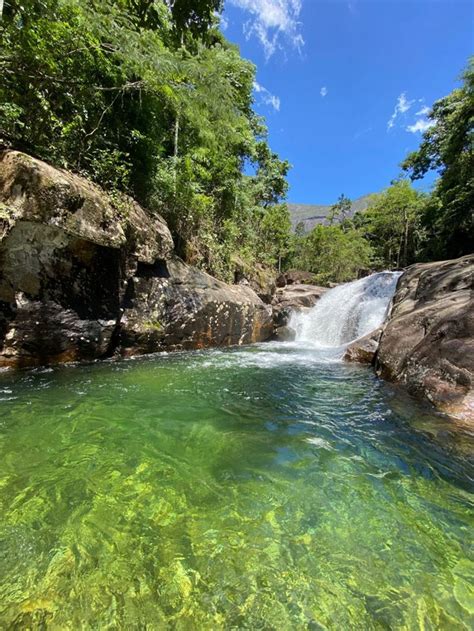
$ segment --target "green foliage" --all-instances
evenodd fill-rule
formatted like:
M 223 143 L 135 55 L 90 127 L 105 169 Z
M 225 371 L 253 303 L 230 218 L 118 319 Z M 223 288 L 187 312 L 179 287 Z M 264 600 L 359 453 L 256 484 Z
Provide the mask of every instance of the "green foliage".
M 359 231 L 352 228 L 344 228 L 340 226 L 331 226 L 317 225 L 307 236 L 295 236 L 296 243 L 292 246 L 299 252 L 292 262 L 294 266 L 314 273 L 316 282 L 324 284 L 331 282 L 346 282 L 358 277 L 361 272 L 370 269 L 373 255 L 372 249 L 369 243 Z
M 474 62 L 472 58 L 463 78 L 463 85 L 435 103 L 429 117 L 434 124 L 423 135 L 423 140 L 418 150 L 410 154 L 401 166 L 415 179 L 421 178 L 430 170 L 436 170 L 440 173 L 432 198 L 427 206 L 424 222 L 427 231 L 426 256 L 435 258 L 444 257 L 455 257 L 472 252 L 474 246 Z
M 17 147 L 25 149 L 54 164 L 85 174 L 106 188 L 130 193 L 152 213 L 161 213 L 168 220 L 180 255 L 224 279 L 233 280 L 235 259 L 244 258 L 252 268 L 255 262 L 273 266 L 284 253 L 290 225 L 280 204 L 286 193 L 288 165 L 268 148 L 265 126 L 252 110 L 252 88 L 256 69 L 214 28 L 221 0 L 102 0 L 7 0 L 0 28 L 0 68 L 3 80 L 0 89 L 0 135 Z M 254 165 L 253 176 L 244 174 L 246 164 Z
M 424 235 L 422 227 L 422 220 L 427 202 L 427 196 L 416 191 L 408 180 L 401 180 L 394 183 L 383 192 L 372 196 L 368 209 L 363 213 L 358 213 L 354 219 L 354 223 L 363 231 L 364 235 L 371 243 L 374 250 L 376 266 L 391 269 L 406 266 L 418 260 Z
M 332 225 L 337 222 L 347 228 L 351 227 L 350 226 L 350 218 L 352 206 L 352 201 L 343 194 L 341 194 L 336 204 L 333 205 L 328 215 L 328 220 L 330 225 Z

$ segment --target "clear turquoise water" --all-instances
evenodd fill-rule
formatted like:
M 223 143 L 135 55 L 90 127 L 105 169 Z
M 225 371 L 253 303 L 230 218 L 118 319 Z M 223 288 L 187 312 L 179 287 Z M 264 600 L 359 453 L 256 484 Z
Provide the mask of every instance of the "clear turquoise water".
M 313 351 L 290 345 L 262 345 L 244 349 L 193 353 L 0 376 L 0 582 L 0 628 L 23 629 L 470 629 L 473 624 L 472 504 L 473 440 L 441 418 L 376 379 L 369 369 L 335 363 L 317 363 Z

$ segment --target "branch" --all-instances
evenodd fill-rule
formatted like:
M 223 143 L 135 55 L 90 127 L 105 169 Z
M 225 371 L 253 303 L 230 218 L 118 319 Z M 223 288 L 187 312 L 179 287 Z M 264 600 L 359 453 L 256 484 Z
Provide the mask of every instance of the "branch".
M 101 124 L 104 117 L 107 113 L 113 106 L 115 102 L 118 98 L 120 96 L 120 92 L 118 92 L 109 104 L 103 111 L 100 116 L 97 124 L 95 128 L 85 135 L 84 139 L 86 139 L 92 137 L 98 130 Z M 90 146 L 90 142 L 89 141 L 88 146 Z

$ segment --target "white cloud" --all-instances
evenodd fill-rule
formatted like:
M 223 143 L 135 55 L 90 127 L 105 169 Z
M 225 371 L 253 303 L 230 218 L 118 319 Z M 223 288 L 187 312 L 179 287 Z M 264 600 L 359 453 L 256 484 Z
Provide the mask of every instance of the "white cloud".
M 298 20 L 302 5 L 302 0 L 229 0 L 231 4 L 251 14 L 251 19 L 244 24 L 244 32 L 247 38 L 255 35 L 263 47 L 266 59 L 270 58 L 278 49 L 283 49 L 282 40 L 286 40 L 293 47 L 300 51 L 304 44 L 303 38 L 300 32 L 300 24 Z
M 272 94 L 263 86 L 256 81 L 254 81 L 253 86 L 255 92 L 260 95 L 261 99 L 263 103 L 272 107 L 275 111 L 279 111 L 281 102 L 280 103 L 280 98 Z
M 423 106 L 417 113 L 416 111 L 416 116 L 425 116 L 430 113 L 431 109 L 427 106 Z
M 401 93 L 397 99 L 397 102 L 395 106 L 394 111 L 387 124 L 387 129 L 389 130 L 393 128 L 398 117 L 406 113 L 412 106 L 415 100 L 408 100 L 405 93 Z
M 220 16 L 220 26 L 222 31 L 226 31 L 229 25 L 229 21 L 228 20 L 225 16 L 221 15 Z
M 434 125 L 434 121 L 431 121 L 425 118 L 420 118 L 413 124 L 406 127 L 406 130 L 412 133 L 416 133 L 419 132 L 423 133 L 424 132 Z M 422 108 L 424 109 L 419 111 L 421 112 L 425 109 L 430 109 L 428 108 Z
M 324 98 L 328 93 L 328 90 L 326 86 L 323 86 L 320 91 L 320 95 Z

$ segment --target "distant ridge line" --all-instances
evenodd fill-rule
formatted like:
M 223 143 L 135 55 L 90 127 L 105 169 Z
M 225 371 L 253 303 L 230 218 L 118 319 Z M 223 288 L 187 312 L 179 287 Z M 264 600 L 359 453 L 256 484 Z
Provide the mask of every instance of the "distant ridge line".
M 310 232 L 317 224 L 327 224 L 327 218 L 333 205 L 323 205 L 301 204 L 288 203 L 288 209 L 289 209 L 292 228 L 294 231 L 298 224 L 303 223 L 305 232 Z M 368 206 L 371 194 L 367 194 L 358 198 L 352 202 L 351 213 L 351 217 L 357 212 L 365 211 Z

